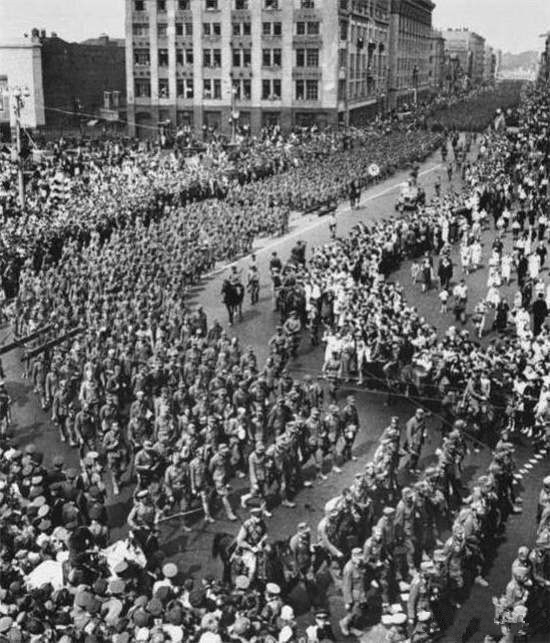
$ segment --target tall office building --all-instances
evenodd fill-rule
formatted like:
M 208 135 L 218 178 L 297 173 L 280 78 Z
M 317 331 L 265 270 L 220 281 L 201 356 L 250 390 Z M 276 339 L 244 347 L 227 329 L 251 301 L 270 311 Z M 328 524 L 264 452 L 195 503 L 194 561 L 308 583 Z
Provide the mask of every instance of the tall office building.
M 465 28 L 449 29 L 444 31 L 445 45 L 446 53 L 452 58 L 456 58 L 459 62 L 460 67 L 464 72 L 470 84 L 474 86 L 482 84 L 484 80 L 485 66 L 485 39 L 481 36 Z
M 431 67 L 430 61 L 432 44 L 432 15 L 435 5 L 431 0 L 392 0 L 391 5 L 390 28 L 389 39 L 390 45 L 389 68 L 389 108 L 397 108 L 406 103 L 411 104 L 426 97 L 432 91 L 432 83 L 430 75 Z
M 155 130 L 158 124 L 188 125 L 197 131 L 205 127 L 230 133 L 232 121 L 256 131 L 265 124 L 279 124 L 286 129 L 292 126 L 316 123 L 320 126 L 359 121 L 386 106 L 389 9 L 389 0 L 126 0 L 126 56 L 128 119 L 132 124 L 130 134 L 144 135 Z

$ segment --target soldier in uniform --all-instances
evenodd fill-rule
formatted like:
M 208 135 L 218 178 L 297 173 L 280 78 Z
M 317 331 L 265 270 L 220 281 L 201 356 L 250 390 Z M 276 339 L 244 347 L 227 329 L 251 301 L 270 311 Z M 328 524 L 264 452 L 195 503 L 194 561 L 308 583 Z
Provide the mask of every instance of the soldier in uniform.
M 423 409 L 418 408 L 412 418 L 410 418 L 406 424 L 406 436 L 404 448 L 408 455 L 408 459 L 407 466 L 411 471 L 418 472 L 417 468 L 422 449 L 426 436 L 425 414 Z
M 200 498 L 203 509 L 205 520 L 208 524 L 214 522 L 210 512 L 209 501 L 209 488 L 208 481 L 209 471 L 204 456 L 204 447 L 198 447 L 195 452 L 195 457 L 191 459 L 189 466 L 190 486 L 192 496 Z
M 66 380 L 62 380 L 58 384 L 53 395 L 51 413 L 51 419 L 58 429 L 61 441 L 65 443 L 68 439 L 71 446 L 76 446 L 75 436 L 68 433 L 68 427 L 66 422 L 69 415 L 69 406 L 71 399 Z
M 124 472 L 123 453 L 123 448 L 120 428 L 118 422 L 112 422 L 110 426 L 105 433 L 102 442 L 102 446 L 106 457 L 108 468 L 111 473 L 112 479 L 113 494 L 116 496 L 120 494 L 120 487 L 122 483 L 121 479 Z
M 191 504 L 191 490 L 189 464 L 182 456 L 181 451 L 175 451 L 172 456 L 171 462 L 167 467 L 164 474 L 164 487 L 166 495 L 166 505 L 165 510 L 172 511 L 175 509 L 182 513 L 189 511 Z M 181 524 L 184 530 L 188 532 L 192 530 L 186 523 L 185 517 L 182 516 Z
M 339 512 L 338 508 L 332 508 L 329 512 L 325 512 L 325 516 L 320 521 L 317 528 L 318 543 L 328 554 L 331 559 L 340 563 L 344 557 L 344 553 L 339 549 L 338 521 Z
M 249 579 L 253 579 L 257 570 L 258 562 L 258 557 L 263 555 L 264 548 L 267 542 L 268 537 L 266 524 L 263 518 L 261 508 L 255 507 L 250 510 L 250 517 L 242 523 L 241 527 L 237 535 L 236 541 L 237 547 L 243 550 L 243 562 L 249 570 Z
M 147 558 L 158 548 L 157 535 L 157 527 L 159 514 L 155 507 L 150 494 L 145 488 L 136 493 L 133 507 L 128 515 L 127 522 L 129 528 L 142 548 Z
M 265 447 L 263 443 L 259 442 L 256 445 L 255 450 L 251 452 L 248 459 L 249 465 L 249 469 L 250 491 L 241 497 L 241 507 L 246 510 L 247 502 L 254 498 L 259 498 L 261 502 L 261 506 L 262 510 L 267 517 L 272 516 L 266 510 L 268 487 L 268 476 Z
M 329 384 L 329 396 L 332 403 L 336 403 L 337 399 L 337 393 L 339 388 L 340 380 L 341 362 L 338 351 L 332 351 L 330 357 L 325 362 L 323 366 L 323 372 Z
M 143 448 L 136 453 L 134 460 L 134 464 L 137 477 L 137 485 L 139 489 L 146 489 L 154 482 L 158 482 L 161 478 L 163 463 L 163 459 L 156 450 L 153 444 L 150 440 L 143 441 Z
M 371 535 L 365 542 L 363 548 L 363 557 L 371 579 L 377 583 L 381 590 L 382 604 L 383 611 L 390 603 L 390 562 L 384 546 L 382 530 L 375 526 L 372 530 Z
M 221 443 L 218 447 L 218 451 L 213 455 L 209 463 L 209 471 L 214 483 L 214 488 L 217 495 L 220 499 L 225 509 L 228 520 L 233 521 L 237 520 L 229 502 L 228 495 L 228 488 L 227 481 L 229 477 L 230 469 L 230 452 L 227 444 Z
M 432 605 L 432 596 L 430 584 L 431 575 L 435 569 L 432 560 L 421 562 L 420 570 L 412 579 L 409 590 L 409 597 L 407 603 L 407 612 L 410 629 L 414 629 L 418 622 L 418 616 L 419 612 L 427 611 L 431 613 Z
M 341 619 L 339 623 L 342 633 L 346 636 L 354 635 L 360 637 L 363 632 L 356 626 L 360 624 L 366 604 L 366 572 L 363 557 L 363 552 L 361 548 L 354 548 L 351 553 L 351 558 L 344 566 L 342 578 L 342 589 L 345 607 L 347 614 Z
M 322 433 L 323 453 L 324 457 L 331 456 L 332 460 L 332 471 L 336 473 L 341 473 L 341 468 L 337 466 L 335 461 L 337 444 L 342 430 L 342 421 L 339 412 L 339 407 L 335 404 L 331 404 L 328 409 L 326 414 L 322 422 Z
M 448 579 L 448 585 L 453 604 L 456 608 L 460 608 L 464 587 L 464 564 L 466 557 L 466 548 L 464 534 L 462 528 L 453 526 L 452 535 L 448 538 L 443 547 L 442 552 L 445 557 Z
M 293 555 L 300 580 L 303 582 L 310 599 L 314 596 L 314 591 L 313 583 L 314 579 L 313 559 L 314 549 L 311 542 L 311 532 L 307 523 L 303 522 L 298 524 L 297 533 L 290 538 L 289 543 L 289 547 Z
M 414 491 L 409 487 L 402 488 L 402 497 L 397 505 L 394 519 L 395 531 L 395 538 L 396 546 L 394 551 L 397 579 L 406 578 L 407 574 L 413 576 L 416 571 L 417 558 L 418 554 L 418 512 L 414 500 Z
M 92 413 L 88 404 L 84 402 L 80 411 L 76 415 L 74 425 L 74 431 L 79 447 L 79 452 L 82 460 L 88 451 L 96 451 L 97 429 L 97 424 L 96 419 Z
M 537 525 L 540 521 L 544 510 L 550 507 L 550 474 L 543 479 L 543 487 L 540 492 L 539 497 L 536 516 Z

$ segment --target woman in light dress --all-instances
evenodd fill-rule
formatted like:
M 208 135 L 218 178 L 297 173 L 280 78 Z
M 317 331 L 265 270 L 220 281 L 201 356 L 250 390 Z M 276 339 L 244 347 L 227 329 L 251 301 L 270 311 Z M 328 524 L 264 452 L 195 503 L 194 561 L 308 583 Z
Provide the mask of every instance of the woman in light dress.
M 511 254 L 506 254 L 502 256 L 501 266 L 501 270 L 502 278 L 505 284 L 509 285 L 511 279 L 511 275 L 513 262 L 513 258 Z
M 467 274 L 470 272 L 472 252 L 471 254 L 471 247 L 466 241 L 461 245 L 460 252 L 461 264 L 462 268 L 462 272 Z
M 472 267 L 475 271 L 481 266 L 482 262 L 482 245 L 479 240 L 476 239 L 471 247 L 471 260 Z

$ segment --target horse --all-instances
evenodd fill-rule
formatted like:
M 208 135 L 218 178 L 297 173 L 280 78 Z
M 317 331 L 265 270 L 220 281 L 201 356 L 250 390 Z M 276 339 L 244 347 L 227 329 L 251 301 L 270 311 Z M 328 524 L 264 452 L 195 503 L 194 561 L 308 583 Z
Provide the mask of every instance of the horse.
M 244 286 L 239 282 L 233 283 L 228 279 L 224 279 L 221 292 L 223 298 L 223 302 L 225 305 L 228 312 L 229 324 L 232 325 L 234 320 L 235 313 L 239 313 L 239 319 L 242 320 L 242 305 L 245 293 Z
M 275 541 L 266 545 L 262 555 L 258 559 L 258 565 L 254 577 L 249 580 L 263 589 L 267 583 L 272 582 L 280 586 L 283 592 L 287 593 L 293 589 L 299 581 L 299 571 L 289 544 L 289 539 Z M 214 535 L 212 547 L 212 557 L 215 559 L 219 558 L 223 564 L 222 582 L 229 585 L 232 581 L 232 562 L 237 548 L 236 539 L 232 534 L 225 532 L 219 532 Z

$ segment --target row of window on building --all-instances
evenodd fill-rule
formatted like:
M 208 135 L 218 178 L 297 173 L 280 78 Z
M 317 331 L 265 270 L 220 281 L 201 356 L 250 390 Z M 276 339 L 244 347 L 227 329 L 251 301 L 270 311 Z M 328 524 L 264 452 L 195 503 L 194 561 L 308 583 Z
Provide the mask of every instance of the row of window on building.
M 250 10 L 252 0 L 233 0 L 232 8 L 236 10 Z M 263 0 L 262 8 L 266 10 L 277 10 L 281 8 L 281 0 Z M 304 9 L 315 9 L 315 0 L 296 0 L 295 8 Z M 207 11 L 216 11 L 220 9 L 221 5 L 219 0 L 204 0 L 204 9 Z M 181 11 L 187 11 L 192 9 L 191 0 L 177 0 L 176 5 L 177 9 Z M 159 13 L 166 13 L 168 9 L 168 4 L 167 0 L 156 0 L 156 8 Z M 146 10 L 146 0 L 134 0 L 134 11 L 141 12 Z
M 320 54 L 318 48 L 296 48 L 295 53 L 295 66 L 299 68 L 315 68 L 319 67 Z M 280 68 L 282 64 L 282 50 L 278 48 L 262 49 L 262 68 Z M 207 68 L 220 68 L 222 64 L 222 49 L 202 49 L 202 67 Z M 250 48 L 233 49 L 231 53 L 233 67 L 246 68 L 250 67 L 252 62 L 252 52 Z M 176 65 L 194 65 L 194 52 L 192 48 L 176 49 L 175 56 Z M 134 65 L 139 66 L 150 66 L 150 49 L 136 48 L 134 52 Z M 169 50 L 165 48 L 160 48 L 157 53 L 158 67 L 169 67 Z
M 315 79 L 296 79 L 294 97 L 295 101 L 319 101 L 319 81 Z M 261 100 L 281 100 L 282 92 L 282 79 L 261 79 Z M 204 100 L 222 100 L 222 79 L 203 79 L 203 89 L 202 96 Z M 232 83 L 233 93 L 236 99 L 244 101 L 251 100 L 252 87 L 251 79 L 233 79 Z M 178 79 L 176 81 L 176 97 L 184 99 L 193 99 L 195 94 L 194 82 L 192 78 Z M 151 79 L 137 78 L 135 82 L 135 98 L 151 98 Z M 158 83 L 158 98 L 170 98 L 169 78 L 159 78 Z
M 320 21 L 297 21 L 295 24 L 295 34 L 298 36 L 318 36 L 320 33 Z M 262 22 L 262 35 L 268 37 L 282 37 L 282 22 Z M 205 37 L 221 37 L 221 22 L 204 22 L 202 25 L 202 35 Z M 235 37 L 251 36 L 251 22 L 234 22 L 232 25 L 232 35 Z M 191 37 L 193 34 L 193 22 L 175 22 L 175 33 L 176 37 Z M 149 23 L 138 22 L 140 23 L 133 23 L 132 30 L 133 35 L 137 37 L 149 37 L 150 31 Z M 157 38 L 168 38 L 168 23 L 157 23 Z

